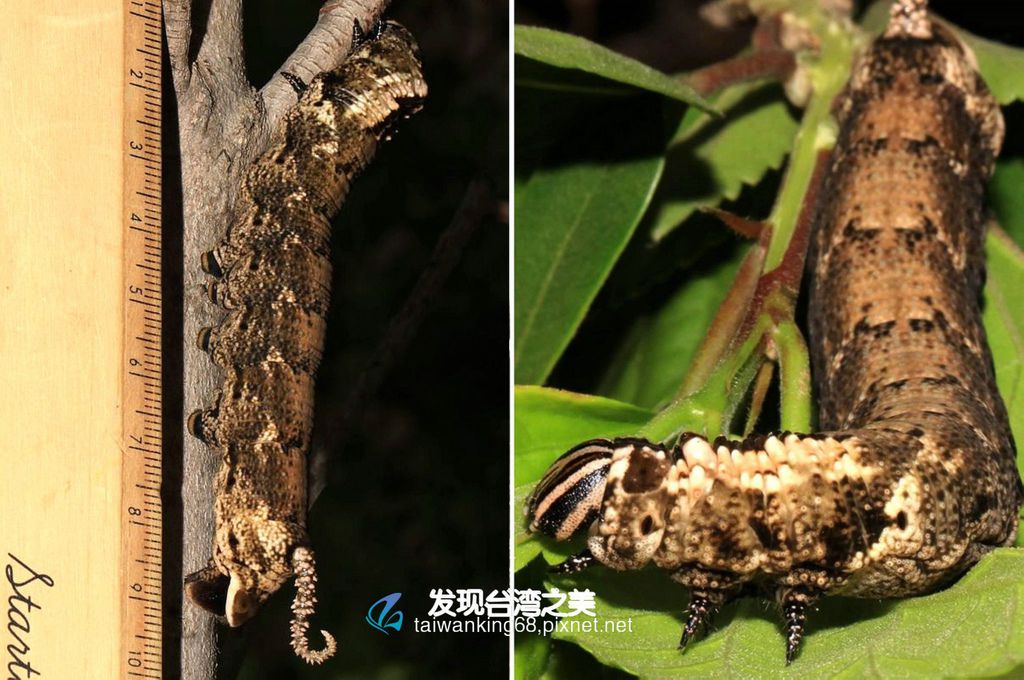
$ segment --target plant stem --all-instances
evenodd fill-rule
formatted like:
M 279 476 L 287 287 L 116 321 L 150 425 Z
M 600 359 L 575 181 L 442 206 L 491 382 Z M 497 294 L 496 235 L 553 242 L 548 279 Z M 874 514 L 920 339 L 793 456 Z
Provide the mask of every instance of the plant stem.
M 748 390 L 769 359 L 765 352 L 770 346 L 776 350 L 781 382 L 781 422 L 784 428 L 808 432 L 812 421 L 810 373 L 807 347 L 793 316 L 813 209 L 825 151 L 833 147 L 837 134 L 831 114 L 832 102 L 841 91 L 849 75 L 854 51 L 862 38 L 856 27 L 845 18 L 828 14 L 813 0 L 765 0 L 750 2 L 755 12 L 787 12 L 815 35 L 819 45 L 815 56 L 801 58 L 801 67 L 807 69 L 813 90 L 796 136 L 785 176 L 768 222 L 771 230 L 756 292 L 746 299 L 745 323 L 713 323 L 703 345 L 707 347 L 728 347 L 717 359 L 701 384 L 691 378 L 683 386 L 689 388 L 647 423 L 637 435 L 665 443 L 686 430 L 716 435 L 729 427 Z
M 812 422 L 811 380 L 807 346 L 799 329 L 793 320 L 777 325 L 772 336 L 777 351 L 780 377 L 780 392 L 781 396 L 780 419 L 786 429 L 801 432 L 809 432 Z
M 805 20 L 820 40 L 821 46 L 818 61 L 809 67 L 810 78 L 814 88 L 797 133 L 784 180 L 771 215 L 768 221 L 774 228 L 766 257 L 765 272 L 770 272 L 780 265 L 792 239 L 803 203 L 812 179 L 819 151 L 831 149 L 837 135 L 831 113 L 832 103 L 847 81 L 855 47 L 857 42 L 852 25 L 842 26 L 833 18 L 826 15 L 818 8 L 804 9 L 798 16 Z

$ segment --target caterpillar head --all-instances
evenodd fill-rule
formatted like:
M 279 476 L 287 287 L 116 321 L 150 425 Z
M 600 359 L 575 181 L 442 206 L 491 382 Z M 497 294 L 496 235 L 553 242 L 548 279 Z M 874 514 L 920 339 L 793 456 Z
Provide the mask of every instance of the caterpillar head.
M 418 47 L 412 35 L 400 24 L 389 21 L 381 24 L 368 34 L 358 37 L 356 47 L 341 68 L 321 74 L 313 82 L 311 98 L 315 100 L 321 96 L 316 90 L 322 88 L 322 98 L 343 104 L 349 112 L 357 116 L 361 127 L 372 130 L 378 138 L 387 138 L 397 123 L 419 111 L 427 94 L 427 86 L 422 73 Z
M 670 452 L 660 446 L 638 439 L 619 439 L 614 441 L 592 440 L 572 449 L 555 462 L 538 485 L 529 502 L 530 529 L 551 535 L 560 540 L 567 539 L 583 526 L 591 526 L 587 546 L 595 559 L 613 569 L 638 569 L 651 560 L 663 538 L 667 476 L 673 462 Z
M 189 576 L 186 581 L 186 592 L 194 603 L 216 615 L 224 617 L 231 627 L 241 626 L 256 613 L 261 605 L 291 577 L 293 572 L 292 560 L 295 547 L 308 543 L 305 532 L 293 523 L 268 519 L 266 512 L 259 509 L 240 513 L 218 529 L 212 566 Z
M 619 570 L 639 569 L 649 563 L 662 542 L 665 529 L 665 518 L 670 498 L 668 491 L 669 472 L 674 462 L 672 453 L 660 446 L 643 440 L 624 439 L 615 441 L 606 481 L 605 496 L 598 521 L 592 526 L 587 546 L 594 558 L 608 567 Z
M 580 444 L 558 458 L 549 468 L 530 496 L 527 505 L 527 513 L 530 519 L 529 530 L 551 536 L 559 540 L 566 540 L 597 519 L 603 501 L 606 481 L 614 449 L 613 443 L 603 439 L 595 439 Z

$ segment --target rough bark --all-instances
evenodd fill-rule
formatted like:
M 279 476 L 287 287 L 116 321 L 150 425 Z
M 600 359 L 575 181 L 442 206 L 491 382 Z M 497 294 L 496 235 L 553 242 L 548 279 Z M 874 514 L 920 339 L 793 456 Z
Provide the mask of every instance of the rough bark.
M 176 102 L 180 149 L 183 222 L 183 401 L 182 428 L 189 413 L 205 406 L 223 380 L 218 370 L 194 342 L 199 329 L 217 323 L 216 309 L 200 292 L 204 277 L 199 264 L 200 255 L 211 248 L 225 233 L 241 175 L 252 160 L 264 150 L 277 120 L 296 101 L 294 91 L 277 72 L 260 90 L 251 85 L 245 72 L 241 0 L 213 0 L 195 5 L 189 0 L 163 0 L 167 48 Z M 281 68 L 308 81 L 316 72 L 337 67 L 349 52 L 354 21 L 368 27 L 384 9 L 388 0 L 337 0 L 325 4 L 314 27 Z M 211 484 L 219 463 L 204 444 L 187 435 L 183 438 L 182 471 L 183 574 L 205 567 L 210 555 L 214 524 Z M 208 615 L 182 600 L 181 676 L 190 679 L 222 677 L 231 673 L 218 661 L 218 647 L 224 646 L 223 629 Z M 181 597 L 181 590 L 165 594 L 165 598 Z

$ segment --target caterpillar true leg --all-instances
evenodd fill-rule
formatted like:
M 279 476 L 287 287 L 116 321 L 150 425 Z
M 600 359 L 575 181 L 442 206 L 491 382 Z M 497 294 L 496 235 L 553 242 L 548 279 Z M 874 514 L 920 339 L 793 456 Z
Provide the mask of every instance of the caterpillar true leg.
M 289 72 L 282 71 L 278 74 L 286 80 L 295 92 L 297 96 L 301 97 L 304 92 L 308 89 L 308 84 L 298 76 Z
M 381 34 L 384 29 L 384 23 L 378 18 L 372 25 L 369 32 L 365 32 L 356 20 L 353 25 L 353 43 L 358 45 L 369 40 L 374 40 Z
M 803 638 L 804 628 L 806 617 L 806 609 L 821 595 L 821 591 L 805 587 L 783 587 L 778 590 L 778 602 L 783 614 L 786 637 L 786 663 L 790 665 L 796 656 Z
M 197 410 L 192 413 L 187 420 L 186 427 L 189 433 L 193 436 L 207 444 L 214 445 L 217 440 L 216 433 L 216 425 L 218 413 L 216 408 L 202 410 Z
M 694 639 L 709 624 L 711 619 L 718 610 L 724 600 L 720 593 L 702 593 L 695 590 L 691 592 L 686 614 L 686 619 L 681 637 L 678 646 L 679 651 L 685 650 L 690 640 Z
M 589 549 L 584 549 L 555 566 L 551 567 L 550 572 L 558 574 L 573 574 L 581 572 L 593 564 L 595 560 Z

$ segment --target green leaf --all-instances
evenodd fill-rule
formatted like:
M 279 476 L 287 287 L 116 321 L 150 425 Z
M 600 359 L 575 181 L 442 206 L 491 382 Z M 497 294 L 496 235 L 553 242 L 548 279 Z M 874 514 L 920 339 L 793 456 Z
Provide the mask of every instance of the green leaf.
M 703 114 L 695 122 L 690 114 L 683 122 L 670 147 L 664 174 L 658 188 L 651 217 L 651 238 L 658 242 L 678 226 L 698 208 L 718 205 L 724 200 L 736 200 L 744 186 L 757 184 L 768 171 L 781 167 L 791 147 L 798 125 L 790 114 L 780 89 L 774 85 L 744 86 L 733 87 L 724 93 L 719 103 L 725 112 L 724 117 L 713 117 Z
M 588 439 L 620 436 L 634 432 L 652 417 L 651 412 L 631 405 L 603 398 L 547 388 L 528 386 L 520 386 L 515 389 L 514 426 L 515 448 L 515 490 L 513 502 L 517 518 L 516 529 L 515 569 L 519 570 L 541 553 L 542 544 L 539 538 L 525 533 L 525 517 L 522 513 L 529 493 L 551 463 L 558 457 L 574 446 Z M 557 559 L 568 554 L 572 547 L 550 543 L 551 553 Z
M 986 243 L 987 273 L 983 314 L 983 319 L 993 357 L 998 386 L 1007 408 L 1014 437 L 1018 445 L 1018 468 L 1024 477 L 1024 447 L 1019 443 L 1024 442 L 1024 307 L 1020 303 L 1021 292 L 1024 288 L 1024 256 L 1019 246 L 1024 240 L 1024 206 L 1019 189 L 1024 183 L 1024 159 L 1014 158 L 1000 163 L 989 187 L 992 203 L 1006 234 L 995 231 L 990 232 Z M 1017 545 L 1024 546 L 1024 531 L 1018 533 Z M 1024 520 L 1024 507 L 1020 514 Z
M 535 680 L 542 677 L 548 664 L 552 643 L 550 638 L 534 634 L 526 634 L 516 633 L 514 640 L 514 668 L 516 680 Z
M 534 483 L 558 456 L 586 439 L 619 436 L 633 432 L 649 420 L 652 415 L 650 411 L 606 398 L 579 394 L 562 390 L 531 386 L 516 386 L 514 393 L 515 407 L 514 411 L 516 484 Z
M 1014 437 L 1022 454 L 1024 450 L 1020 443 L 1024 442 L 1024 307 L 1021 303 L 1021 295 L 1024 290 L 1024 253 L 1003 233 L 993 230 L 986 241 L 987 263 L 987 276 L 984 294 L 983 320 L 993 357 L 998 387 L 1006 405 Z M 1018 466 L 1024 476 L 1024 454 L 1018 456 Z
M 663 166 L 666 131 L 663 109 L 658 100 L 634 99 L 611 105 L 606 98 L 598 112 L 587 110 L 588 118 L 579 121 L 567 139 L 526 176 L 518 174 L 515 189 L 516 222 L 515 244 L 515 382 L 522 384 L 542 384 L 576 331 L 591 304 L 634 231 L 649 202 Z
M 529 95 L 547 92 L 556 96 L 573 96 L 577 95 L 587 97 L 599 96 L 610 97 L 620 97 L 634 95 L 641 91 L 635 88 L 581 70 L 561 68 L 520 55 L 514 57 L 515 69 L 515 85 L 517 92 Z M 557 113 L 559 109 L 552 109 L 550 113 Z
M 547 670 L 541 680 L 578 680 L 583 677 L 589 680 L 622 680 L 634 677 L 621 671 L 603 665 L 579 647 L 565 642 L 553 641 L 552 651 Z
M 1024 158 L 1017 157 L 998 162 L 995 173 L 990 183 L 990 193 L 992 206 L 999 218 L 1000 224 L 1018 245 L 1024 244 L 1024 194 L 1021 190 L 1024 185 Z
M 777 608 L 747 597 L 721 610 L 709 635 L 691 644 L 684 654 L 675 649 L 682 631 L 682 612 L 687 602 L 686 591 L 655 570 L 619 573 L 602 569 L 550 580 L 549 587 L 590 589 L 597 593 L 597 621 L 628 622 L 632 632 L 556 632 L 554 637 L 578 644 L 602 662 L 645 678 L 788 678 L 987 677 L 1024 671 L 1024 550 L 1000 549 L 989 555 L 951 588 L 929 596 L 887 601 L 826 598 L 810 616 L 801 656 L 787 669 L 784 660 L 785 641 L 779 625 Z
M 673 397 L 681 385 L 693 358 L 730 286 L 742 258 L 742 251 L 731 258 L 713 263 L 698 269 L 666 304 L 654 314 L 640 318 L 634 324 L 606 374 L 598 391 L 602 395 L 646 408 L 655 408 Z
M 709 111 L 712 106 L 681 80 L 671 77 L 644 64 L 580 37 L 544 28 L 516 25 L 515 30 L 515 54 L 564 69 L 575 69 L 644 90 L 660 94 Z M 517 75 L 517 86 L 530 85 L 530 81 L 521 80 Z
M 981 38 L 961 29 L 956 29 L 958 34 L 974 51 L 978 64 L 978 69 L 995 98 L 1003 106 L 1024 98 L 1024 80 L 1021 76 L 1024 71 L 1024 50 Z

